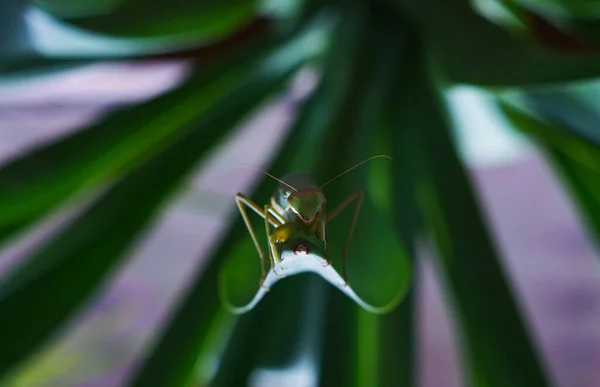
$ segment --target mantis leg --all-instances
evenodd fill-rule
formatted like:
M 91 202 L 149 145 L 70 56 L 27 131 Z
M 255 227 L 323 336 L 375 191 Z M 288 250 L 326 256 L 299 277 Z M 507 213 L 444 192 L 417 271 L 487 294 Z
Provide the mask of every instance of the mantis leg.
M 268 224 L 269 222 L 275 227 L 279 226 L 282 223 L 270 216 L 268 217 L 268 213 L 263 212 L 261 208 L 251 200 L 241 193 L 238 193 L 235 198 L 237 205 L 248 230 L 258 252 L 261 260 L 261 278 L 260 283 L 261 287 L 266 277 L 266 263 L 264 253 L 259 244 L 255 233 L 250 222 L 244 205 L 248 207 L 263 218 Z
M 273 272 L 281 278 L 285 278 L 285 274 L 280 274 L 275 271 L 275 263 L 277 263 L 281 269 L 285 269 L 281 265 L 281 261 L 279 253 L 277 249 L 275 241 L 271 234 L 271 231 L 269 227 L 270 221 L 272 216 L 270 211 L 273 209 L 269 205 L 265 205 L 264 209 L 265 217 L 265 224 L 266 232 L 268 237 L 269 255 L 270 260 Z
M 348 285 L 347 262 L 347 258 L 349 247 L 353 233 L 354 233 L 355 226 L 360 210 L 363 199 L 364 193 L 362 189 L 354 192 L 344 199 L 342 203 L 335 209 L 327 215 L 327 224 L 354 200 L 357 199 L 356 205 L 354 211 L 353 218 L 347 238 L 345 246 L 343 253 L 343 266 L 342 266 L 344 281 L 345 279 L 345 285 Z

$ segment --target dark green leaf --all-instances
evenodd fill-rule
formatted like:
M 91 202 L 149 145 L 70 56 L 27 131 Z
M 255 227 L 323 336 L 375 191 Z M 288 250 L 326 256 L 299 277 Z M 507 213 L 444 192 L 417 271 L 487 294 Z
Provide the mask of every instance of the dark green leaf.
M 323 143 L 321 161 L 322 170 L 320 179 L 324 180 L 373 155 L 373 126 L 377 124 L 390 87 L 389 82 L 401 57 L 400 46 L 403 42 L 402 38 L 388 41 L 385 37 L 399 33 L 392 21 L 386 18 L 385 10 L 374 7 L 361 13 L 368 17 L 363 26 L 366 30 L 359 42 L 355 71 L 351 76 L 352 88 L 347 94 L 331 124 L 331 129 Z M 404 249 L 393 230 L 393 218 L 375 204 L 380 190 L 371 190 L 369 184 L 369 173 L 378 164 L 390 162 L 384 159 L 371 161 L 369 165 L 355 170 L 323 188 L 329 200 L 328 210 L 332 211 L 353 189 L 366 188 L 365 195 L 348 252 L 348 273 L 350 284 L 358 296 L 368 304 L 378 306 L 379 312 L 389 311 L 396 307 L 406 294 L 410 281 L 410 266 Z M 352 219 L 352 209 L 346 209 L 328 224 L 330 252 L 334 266 L 340 273 L 342 251 Z
M 0 63 L 0 82 L 27 82 L 34 78 L 54 75 L 58 73 L 91 64 L 94 62 L 82 60 L 56 59 L 36 56 L 32 55 L 18 59 L 15 58 L 10 60 L 3 59 Z
M 499 108 L 510 123 L 516 128 L 524 132 L 545 148 L 550 148 L 565 155 L 567 157 L 587 168 L 595 171 L 600 174 L 600 142 L 596 142 L 585 135 L 589 131 L 566 130 L 548 121 L 538 117 L 528 109 L 520 105 L 505 101 L 499 103 Z M 563 105 L 563 108 L 568 109 L 567 105 Z
M 600 145 L 576 133 L 583 131 L 566 130 L 554 124 L 537 117 L 531 113 L 527 113 L 513 105 L 503 102 L 499 106 L 509 121 L 518 129 L 530 135 L 541 146 L 550 162 L 555 166 L 569 188 L 582 216 L 595 234 L 596 240 L 600 240 L 600 202 L 598 198 L 600 194 Z M 561 107 L 565 116 L 572 105 L 566 104 Z M 588 115 L 587 119 L 575 122 L 592 124 L 592 117 Z M 552 105 L 546 107 L 545 111 L 556 108 L 557 106 Z M 576 114 L 580 112 L 573 110 L 571 114 Z
M 588 225 L 587 229 L 591 231 L 596 240 L 596 246 L 600 240 L 600 202 L 598 199 L 600 196 L 600 176 L 597 171 L 590 168 L 567 156 L 563 153 L 553 148 L 548 148 L 546 152 L 549 158 L 563 178 L 568 187 L 581 215 Z M 600 157 L 600 152 L 596 151 L 597 157 Z
M 403 109 L 413 115 L 408 120 L 414 124 L 422 152 L 421 163 L 424 173 L 419 191 L 420 205 L 428 228 L 433 235 L 437 248 L 440 268 L 447 281 L 452 299 L 457 309 L 456 315 L 462 328 L 466 355 L 470 364 L 470 381 L 474 386 L 499 387 L 511 386 L 516 387 L 545 386 L 549 385 L 518 307 L 514 299 L 493 241 L 489 233 L 463 163 L 457 153 L 444 108 L 429 75 L 422 48 L 415 42 L 414 58 L 412 73 L 414 77 L 404 85 L 403 91 L 412 97 Z
M 288 380 L 298 381 L 299 374 L 311 366 L 313 359 L 319 357 L 321 333 L 319 325 L 314 323 L 321 320 L 326 300 L 325 293 L 327 285 L 319 277 L 312 275 L 294 276 L 281 283 L 274 292 L 251 313 L 242 316 L 225 352 L 218 373 L 210 385 L 216 387 L 255 385 L 262 385 L 265 376 L 286 385 Z M 287 376 L 295 379 L 286 379 Z
M 126 2 L 126 0 L 34 0 L 33 3 L 41 9 L 55 17 L 60 18 L 69 18 L 86 17 L 109 14 L 120 4 Z
M 592 104 L 597 102 L 592 98 L 591 103 L 586 101 L 570 91 L 548 91 L 546 92 L 530 92 L 525 95 L 526 106 L 530 106 L 542 116 L 551 122 L 558 124 L 562 130 L 566 130 L 596 146 L 600 146 L 600 131 L 598 131 L 598 122 L 600 122 L 600 114 Z
M 0 375 L 36 348 L 90 296 L 107 275 L 111 273 L 123 259 L 127 250 L 142 232 L 167 198 L 207 151 L 264 98 L 276 90 L 309 58 L 315 54 L 314 36 L 309 33 L 302 35 L 276 49 L 243 81 L 236 84 L 236 88 L 199 118 L 188 132 L 173 141 L 152 159 L 120 180 L 96 201 L 77 219 L 51 241 L 44 245 L 4 280 L 0 289 L 0 329 L 7 334 L 0 349 Z
M 419 333 L 416 323 L 416 306 L 418 281 L 419 277 L 416 273 L 417 261 L 417 243 L 423 233 L 422 219 L 418 209 L 417 190 L 421 174 L 419 158 L 418 127 L 414 122 L 415 116 L 410 112 L 411 105 L 409 101 L 413 98 L 412 93 L 404 88 L 405 83 L 414 75 L 408 68 L 398 72 L 398 80 L 390 94 L 378 133 L 377 153 L 390 154 L 393 158 L 391 165 L 380 163 L 377 167 L 390 167 L 375 176 L 373 182 L 381 187 L 373 192 L 388 192 L 387 198 L 381 201 L 386 204 L 386 211 L 394 214 L 396 228 L 411 261 L 413 283 L 400 307 L 379 318 L 379 364 L 380 386 L 417 386 L 417 337 Z M 410 44 L 405 43 L 409 38 L 409 32 L 404 29 L 402 33 L 405 41 L 402 52 L 404 57 L 412 55 Z
M 115 3 L 109 12 L 89 17 L 73 17 L 63 20 L 73 25 L 86 30 L 111 36 L 134 38 L 162 38 L 165 43 L 192 44 L 196 46 L 200 43 L 209 42 L 228 34 L 250 21 L 258 11 L 259 6 L 257 0 L 233 0 L 229 1 L 211 0 L 200 1 L 188 0 L 159 0 L 151 2 L 139 0 L 131 0 Z
M 468 0 L 427 0 L 423 1 L 405 0 L 389 0 L 398 10 L 412 19 L 434 50 L 433 55 L 439 62 L 436 69 L 449 77 L 453 82 L 493 87 L 516 86 L 526 86 L 579 80 L 600 76 L 600 54 L 581 54 L 557 52 L 513 35 L 479 15 L 473 10 Z
M 368 313 L 358 307 L 342 294 L 332 289 L 326 289 L 326 315 L 320 324 L 323 331 L 323 350 L 321 357 L 319 386 L 323 387 L 336 386 L 358 386 L 357 364 L 360 354 L 357 353 L 359 336 L 358 325 L 358 313 Z
M 321 386 L 343 385 L 348 386 L 384 386 L 409 385 L 413 379 L 412 363 L 406 360 L 412 357 L 412 346 L 410 341 L 412 308 L 412 303 L 405 304 L 404 297 L 408 288 L 404 287 L 402 292 L 403 304 L 384 316 L 376 316 L 354 306 L 335 291 L 330 291 L 324 330 L 324 351 L 321 357 Z M 405 55 L 405 30 L 387 17 L 385 9 L 373 7 L 367 35 L 370 39 L 363 43 L 357 70 L 353 78 L 353 93 L 349 95 L 329 133 L 331 148 L 336 150 L 330 157 L 347 162 L 353 157 L 363 158 L 372 149 L 390 152 L 389 141 L 395 127 L 390 129 L 391 122 L 381 123 L 382 106 L 388 106 L 390 82 L 395 77 L 390 72 Z M 397 251 L 398 237 L 380 238 L 393 230 L 392 222 L 387 223 L 386 215 L 396 206 L 392 204 L 397 195 L 389 192 L 392 188 L 388 183 L 392 172 L 405 157 L 401 157 L 390 165 L 383 161 L 373 161 L 366 175 L 358 170 L 351 173 L 357 179 L 345 184 L 352 186 L 366 177 L 369 184 L 368 200 L 372 200 L 372 209 L 362 209 L 373 217 L 358 216 L 360 224 L 370 226 L 370 230 L 356 228 L 356 234 L 365 237 L 351 249 L 361 246 L 365 247 L 349 257 L 350 277 L 351 285 L 359 282 L 355 289 L 365 291 L 368 285 L 372 290 L 381 291 L 387 284 L 406 284 L 411 271 L 404 248 L 393 255 L 386 255 L 385 251 Z M 390 278 L 383 273 L 383 267 L 394 271 L 394 260 L 399 258 L 405 261 L 406 278 Z M 382 130 L 379 137 L 372 138 L 373 126 Z M 398 36 L 394 42 L 384 36 Z M 359 263 L 371 265 L 370 271 Z M 352 265 L 358 269 L 353 276 Z

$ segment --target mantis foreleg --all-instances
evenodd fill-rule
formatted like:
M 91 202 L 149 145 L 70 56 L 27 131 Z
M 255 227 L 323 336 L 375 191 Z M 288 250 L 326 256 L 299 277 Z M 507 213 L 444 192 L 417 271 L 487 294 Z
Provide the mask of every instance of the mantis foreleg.
M 356 191 L 352 193 L 341 202 L 332 212 L 327 215 L 327 224 L 354 200 L 357 199 L 357 202 L 354 211 L 353 218 L 347 238 L 345 246 L 343 253 L 342 270 L 344 279 L 347 286 L 349 282 L 348 280 L 347 267 L 347 257 L 350 243 L 354 232 L 355 226 L 360 210 L 364 195 L 364 191 L 362 189 Z
M 242 216 L 260 257 L 261 263 L 261 276 L 260 285 L 262 285 L 266 276 L 266 262 L 264 252 L 261 248 L 247 214 L 244 205 L 250 208 L 264 219 L 267 225 L 270 223 L 275 227 L 281 226 L 281 222 L 273 217 L 267 212 L 263 211 L 258 205 L 241 193 L 238 193 L 235 198 L 237 205 Z M 269 235 L 267 232 L 267 238 Z

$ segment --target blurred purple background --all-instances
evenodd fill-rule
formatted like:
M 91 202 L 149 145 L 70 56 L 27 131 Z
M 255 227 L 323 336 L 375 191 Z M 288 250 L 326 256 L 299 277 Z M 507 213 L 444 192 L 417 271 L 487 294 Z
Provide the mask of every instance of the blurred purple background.
M 10 386 L 118 386 L 150 343 L 152 336 L 190 279 L 190 275 L 217 241 L 227 221 L 235 216 L 233 195 L 250 187 L 255 173 L 241 163 L 262 164 L 293 117 L 293 101 L 302 96 L 311 83 L 310 74 L 303 74 L 290 98 L 274 99 L 237 134 L 210 156 L 209 162 L 194 175 L 175 201 L 165 210 L 149 232 L 131 251 L 132 257 L 114 276 L 114 281 L 99 292 L 94 300 L 38 355 L 28 361 L 3 385 Z M 591 241 L 585 234 L 573 207 L 552 172 L 531 145 L 491 150 L 482 145 L 501 143 L 492 124 L 475 133 L 463 128 L 461 142 L 499 245 L 505 258 L 505 265 L 551 373 L 560 387 L 598 387 L 600 383 L 600 267 Z M 116 104 L 126 104 L 148 98 L 173 86 L 186 74 L 186 64 L 161 62 L 141 65 L 119 64 L 98 65 L 27 83 L 0 83 L 0 160 L 4 161 L 38 144 L 76 129 L 84 123 L 97 119 Z M 463 386 L 451 316 L 445 304 L 452 302 L 438 277 L 432 260 L 426 256 L 421 272 L 419 354 L 421 386 Z M 52 231 L 52 225 L 70 213 L 68 208 L 49 219 L 32 234 L 15 240 L 9 249 L 0 256 L 0 269 L 5 270 L 25 251 L 38 243 Z M 483 148 L 487 156 L 494 151 L 500 156 L 483 160 L 471 150 Z M 461 106 L 474 115 L 479 111 L 468 101 Z M 482 140 L 475 144 L 469 144 L 470 139 Z M 492 120 L 483 116 L 478 123 Z

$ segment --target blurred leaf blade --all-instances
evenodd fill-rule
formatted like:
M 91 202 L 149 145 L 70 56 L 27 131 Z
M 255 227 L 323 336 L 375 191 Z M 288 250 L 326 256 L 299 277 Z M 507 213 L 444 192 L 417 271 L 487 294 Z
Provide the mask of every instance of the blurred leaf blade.
M 379 323 L 380 360 L 378 370 L 382 386 L 400 385 L 409 387 L 418 386 L 417 367 L 417 339 L 419 332 L 416 322 L 417 292 L 419 278 L 417 274 L 417 243 L 423 233 L 423 221 L 418 209 L 417 190 L 421 176 L 419 147 L 418 120 L 409 102 L 413 98 L 410 88 L 405 88 L 406 83 L 410 81 L 412 74 L 404 69 L 398 74 L 386 103 L 377 137 L 378 141 L 377 153 L 391 154 L 393 161 L 373 181 L 382 186 L 379 190 L 388 192 L 388 196 L 384 203 L 387 207 L 386 211 L 393 214 L 395 228 L 410 260 L 412 284 L 405 298 L 397 309 L 379 318 Z M 405 36 L 401 56 L 411 56 L 411 40 L 415 37 L 406 29 L 402 29 Z
M 591 230 L 596 240 L 596 247 L 600 238 L 600 202 L 598 198 L 600 195 L 600 176 L 596 170 L 590 169 L 587 165 L 583 165 L 568 157 L 563 153 L 559 152 L 551 148 L 545 151 L 567 184 L 570 188 L 571 196 L 576 203 L 580 214 L 586 221 L 587 229 Z
M 33 55 L 24 57 L 0 60 L 0 84 L 7 82 L 27 82 L 33 79 L 47 76 L 51 76 L 57 73 L 65 72 L 70 70 L 92 64 L 94 62 L 77 59 L 57 59 Z
M 328 285 L 315 275 L 293 276 L 279 285 L 276 291 L 256 307 L 255 311 L 241 316 L 239 322 L 223 356 L 223 363 L 210 386 L 217 387 L 231 387 L 243 385 L 262 385 L 276 380 L 283 385 L 296 380 L 298 371 L 305 372 L 319 358 L 321 332 L 314 328 L 313 322 L 322 319 L 326 298 L 324 294 Z M 310 381 L 315 375 L 305 375 Z M 258 353 L 255 348 L 262 348 Z
M 210 42 L 227 35 L 251 21 L 259 9 L 259 2 L 255 0 L 239 0 L 227 1 L 209 0 L 200 2 L 185 0 L 160 0 L 150 3 L 144 1 L 131 0 L 118 2 L 112 5 L 109 13 L 96 14 L 88 17 L 75 15 L 67 16 L 71 10 L 60 12 L 63 16 L 62 21 L 81 29 L 111 37 L 144 39 L 153 38 L 161 38 L 165 45 L 172 44 L 179 45 L 183 43 L 197 45 L 201 42 Z M 135 19 L 130 17 L 136 15 Z
M 424 2 L 417 2 L 410 0 L 390 0 L 397 10 L 411 18 L 423 33 L 439 61 L 438 65 L 447 75 L 450 81 L 489 87 L 532 86 L 585 79 L 600 76 L 600 54 L 561 53 L 528 41 L 522 40 L 477 14 L 468 1 L 462 0 L 428 0 Z
M 134 240 L 145 228 L 164 202 L 205 152 L 221 138 L 262 100 L 281 87 L 300 66 L 319 52 L 320 47 L 315 47 L 310 39 L 315 37 L 308 34 L 301 35 L 288 43 L 274 49 L 272 54 L 266 57 L 259 71 L 254 71 L 246 80 L 203 116 L 190 131 L 166 147 L 166 149 L 118 182 L 60 234 L 37 251 L 4 281 L 0 291 L 0 328 L 12 333 L 0 353 L 0 372 L 4 373 L 35 348 L 50 334 L 81 304 L 124 257 L 124 253 Z M 78 273 L 77 281 L 71 278 L 71 273 Z
M 576 93 L 569 90 L 563 91 L 532 91 L 525 93 L 523 100 L 525 107 L 530 109 L 550 122 L 557 124 L 562 130 L 570 132 L 579 137 L 584 139 L 595 146 L 600 146 L 600 133 L 597 129 L 600 118 L 600 113 L 594 105 L 596 101 L 593 97 L 587 100 L 585 95 L 580 96 Z
M 586 137 L 579 135 L 582 131 L 565 130 L 561 127 L 540 118 L 531 113 L 526 113 L 523 108 L 502 101 L 498 104 L 501 110 L 514 127 L 531 136 L 541 147 L 547 158 L 556 168 L 568 187 L 581 215 L 585 220 L 589 229 L 593 230 L 596 240 L 600 240 L 600 203 L 598 199 L 600 195 L 600 144 Z M 568 105 L 564 105 L 562 109 L 568 109 Z
M 498 105 L 505 118 L 516 128 L 523 132 L 540 144 L 563 154 L 567 157 L 595 171 L 600 174 L 600 142 L 596 143 L 594 139 L 591 139 L 580 131 L 575 131 L 567 130 L 537 116 L 529 109 L 511 102 L 500 100 Z
M 410 381 L 412 370 L 405 374 L 406 367 L 397 363 L 410 349 L 409 343 L 399 343 L 394 339 L 404 336 L 409 330 L 398 331 L 398 322 L 406 316 L 405 303 L 412 272 L 406 249 L 394 231 L 392 219 L 387 219 L 394 195 L 387 192 L 392 187 L 386 183 L 387 174 L 395 166 L 387 160 L 375 160 L 363 171 L 356 169 L 349 174 L 351 178 L 340 180 L 339 189 L 331 188 L 328 194 L 339 200 L 350 187 L 357 185 L 368 186 L 351 247 L 356 253 L 348 255 L 350 284 L 356 287 L 357 294 L 364 293 L 369 286 L 380 291 L 386 286 L 386 281 L 402 287 L 399 301 L 403 304 L 393 303 L 383 316 L 373 315 L 349 302 L 334 291 L 330 291 L 324 336 L 325 342 L 322 357 L 320 386 L 339 385 L 355 386 L 372 385 L 397 385 L 401 381 Z M 355 72 L 352 78 L 352 88 L 338 112 L 323 149 L 329 149 L 329 170 L 343 169 L 342 164 L 367 158 L 373 149 L 382 150 L 380 139 L 372 135 L 372 126 L 382 124 L 378 118 L 387 104 L 395 67 L 405 54 L 405 29 L 396 25 L 388 16 L 389 10 L 381 6 L 373 6 L 367 11 L 363 10 L 359 13 L 365 17 L 366 35 L 358 49 Z M 395 259 L 402 263 L 403 278 L 386 276 L 380 269 L 384 267 L 391 271 L 396 271 Z M 383 38 L 389 35 L 398 37 L 394 42 Z M 399 335 L 385 336 L 389 329 Z M 369 270 L 360 264 L 371 265 Z M 402 375 L 397 379 L 399 368 Z M 370 230 L 360 227 L 368 225 Z
M 528 333 L 519 308 L 514 299 L 499 257 L 480 210 L 465 168 L 457 153 L 441 101 L 431 80 L 421 47 L 416 46 L 413 65 L 414 76 L 411 84 L 404 85 L 412 97 L 410 106 L 404 107 L 414 109 L 423 156 L 421 160 L 425 175 L 419 191 L 420 206 L 428 228 L 432 234 L 437 247 L 439 265 L 448 281 L 465 340 L 465 354 L 469 361 L 471 382 L 475 386 L 545 386 L 549 384 L 531 338 Z
M 363 35 L 357 43 L 356 63 L 351 80 L 351 89 L 333 119 L 330 130 L 322 145 L 321 166 L 328 166 L 318 173 L 325 182 L 327 173 L 334 176 L 361 161 L 371 157 L 374 140 L 370 130 L 377 121 L 389 89 L 388 81 L 394 72 L 400 57 L 400 40 L 386 41 L 384 37 L 397 32 L 383 16 L 386 11 L 373 6 L 363 11 L 365 15 Z M 378 163 L 390 163 L 389 159 L 371 160 L 370 165 L 356 169 L 325 188 L 330 212 L 355 189 L 360 188 L 366 189 L 348 252 L 348 274 L 350 283 L 356 294 L 368 304 L 375 306 L 379 313 L 386 313 L 398 306 L 405 295 L 410 283 L 410 266 L 404 248 L 393 231 L 392 219 L 375 204 L 374 197 L 378 192 L 369 190 L 369 172 Z M 342 248 L 345 243 L 352 214 L 351 207 L 341 212 L 328 226 L 329 250 L 334 266 L 341 273 Z
M 124 2 L 124 0 L 34 0 L 33 2 L 36 6 L 55 17 L 62 18 L 87 17 L 99 15 L 108 14 L 118 6 L 119 4 Z

